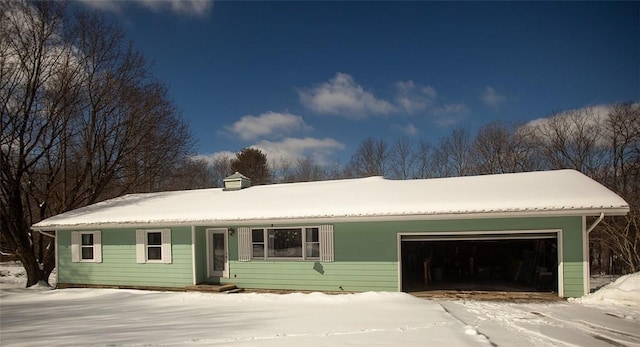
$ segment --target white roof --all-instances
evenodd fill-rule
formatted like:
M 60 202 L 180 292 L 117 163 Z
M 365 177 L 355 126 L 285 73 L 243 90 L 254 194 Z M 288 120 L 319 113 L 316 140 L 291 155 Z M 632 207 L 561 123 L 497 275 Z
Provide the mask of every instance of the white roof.
M 267 223 L 309 220 L 375 220 L 447 218 L 542 215 L 617 215 L 626 214 L 629 209 L 627 202 L 601 184 L 574 170 L 551 171 L 432 179 L 391 180 L 380 177 L 255 186 L 235 191 L 225 191 L 221 188 L 125 195 L 51 217 L 34 225 L 33 229 L 60 229 L 91 226 L 161 225 L 213 225 L 225 223 Z

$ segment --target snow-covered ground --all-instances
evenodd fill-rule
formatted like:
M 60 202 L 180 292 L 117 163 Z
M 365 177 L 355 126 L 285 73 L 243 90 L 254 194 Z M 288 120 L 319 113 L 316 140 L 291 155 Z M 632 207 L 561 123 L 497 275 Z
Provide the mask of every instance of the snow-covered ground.
M 425 300 L 403 293 L 373 292 L 354 294 L 329 295 L 320 293 L 302 294 L 213 294 L 100 289 L 77 289 L 49 290 L 44 288 L 24 289 L 25 277 L 19 264 L 3 264 L 0 268 L 0 345 L 5 346 L 244 346 L 393 346 L 397 345 L 412 346 L 640 346 L 640 274 L 625 276 L 584 298 L 548 303 L 513 303 L 482 301 Z

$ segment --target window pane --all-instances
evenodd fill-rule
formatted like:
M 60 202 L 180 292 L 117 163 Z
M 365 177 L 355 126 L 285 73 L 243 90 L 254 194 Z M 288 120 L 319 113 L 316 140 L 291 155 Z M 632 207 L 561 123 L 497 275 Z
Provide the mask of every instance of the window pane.
M 82 245 L 86 245 L 91 246 L 94 244 L 93 239 L 93 234 L 81 234 L 82 242 L 81 240 Z
M 268 229 L 268 236 L 269 240 L 268 249 L 268 257 L 287 257 L 302 258 L 302 229 Z
M 252 229 L 252 241 L 255 242 L 264 242 L 264 234 L 263 229 Z
M 320 254 L 319 243 L 306 243 L 306 248 L 305 250 L 307 259 L 308 258 L 319 258 Z
M 306 228 L 306 242 L 319 242 L 319 228 Z
M 82 247 L 81 250 L 81 258 L 85 260 L 94 259 L 94 251 L 93 247 Z
M 161 237 L 161 232 L 149 232 L 147 235 L 148 238 L 147 243 L 149 245 L 160 245 L 162 244 Z
M 148 255 L 147 259 L 150 260 L 161 260 L 162 258 L 162 251 L 161 247 L 148 247 Z
M 264 244 L 262 243 L 258 244 L 253 244 L 253 248 L 252 257 L 255 258 L 263 258 L 264 256 Z

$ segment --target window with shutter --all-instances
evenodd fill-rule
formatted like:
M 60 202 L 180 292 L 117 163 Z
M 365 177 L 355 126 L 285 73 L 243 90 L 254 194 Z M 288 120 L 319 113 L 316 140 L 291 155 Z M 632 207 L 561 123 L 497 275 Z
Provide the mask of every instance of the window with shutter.
M 73 231 L 71 234 L 71 244 L 72 262 L 102 262 L 101 231 Z
M 325 262 L 329 262 L 333 261 L 333 226 L 329 225 L 315 227 L 311 226 L 301 227 L 257 228 L 250 228 L 244 227 L 238 229 L 238 239 L 239 261 L 288 259 L 319 260 Z
M 136 230 L 136 257 L 138 263 L 172 263 L 171 236 L 171 229 L 142 229 L 140 230 Z

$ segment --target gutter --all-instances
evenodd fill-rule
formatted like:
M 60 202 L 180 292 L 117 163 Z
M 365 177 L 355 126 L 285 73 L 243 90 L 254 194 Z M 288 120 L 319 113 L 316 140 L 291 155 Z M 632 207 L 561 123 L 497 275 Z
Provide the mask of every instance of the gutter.
M 629 211 L 628 207 L 608 209 L 604 212 L 585 209 L 567 210 L 512 211 L 487 212 L 434 213 L 424 214 L 416 213 L 401 215 L 379 215 L 325 216 L 291 217 L 260 218 L 215 220 L 181 220 L 177 221 L 165 220 L 156 220 L 145 223 L 141 221 L 130 223 L 125 222 L 80 224 L 64 225 L 62 224 L 41 226 L 35 225 L 30 228 L 39 231 L 46 229 L 75 230 L 84 230 L 90 228 L 101 229 L 124 228 L 144 228 L 174 226 L 190 226 L 224 227 L 240 225 L 257 225 L 280 224 L 311 223 L 363 222 L 392 221 L 421 220 L 481 219 L 492 218 L 552 217 L 557 217 L 605 215 L 611 216 L 626 215 Z
M 603 220 L 605 215 L 603 211 L 600 215 L 588 229 L 587 227 L 586 234 L 589 235 L 591 231 L 592 232 L 599 223 Z

